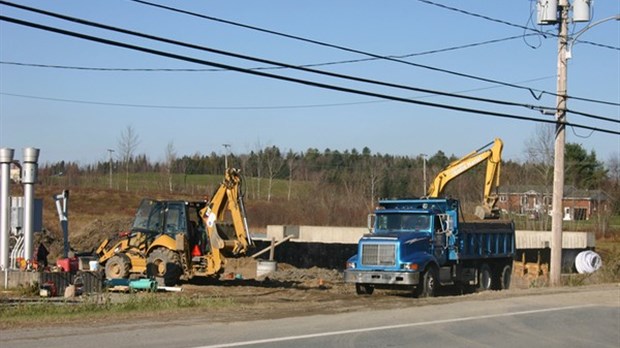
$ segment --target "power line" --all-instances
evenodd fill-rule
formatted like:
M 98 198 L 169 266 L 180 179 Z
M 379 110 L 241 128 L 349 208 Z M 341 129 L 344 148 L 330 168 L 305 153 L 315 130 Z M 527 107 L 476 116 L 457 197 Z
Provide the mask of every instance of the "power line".
M 557 38 L 558 34 L 553 33 L 549 32 L 545 32 L 525 26 L 498 19 L 472 12 L 438 3 L 428 0 L 417 0 L 417 1 L 445 9 L 467 15 L 506 25 L 534 32 L 540 34 L 544 36 L 547 35 L 552 36 Z M 578 42 L 589 44 L 595 46 L 616 50 L 620 50 L 620 47 L 616 47 L 608 45 L 593 42 L 589 41 L 578 40 Z
M 97 105 L 142 108 L 165 109 L 192 110 L 271 110 L 294 109 L 299 109 L 320 108 L 359 105 L 386 102 L 385 100 L 336 103 L 318 104 L 288 105 L 256 106 L 197 106 L 175 105 L 163 105 L 141 104 L 105 102 L 86 100 L 82 100 L 36 96 L 3 92 L 0 92 L 1 95 L 40 100 L 45 100 L 61 102 Z M 620 123 L 620 120 L 571 110 L 567 110 L 568 113 L 616 123 Z M 469 91 L 461 91 L 461 93 Z
M 390 101 L 387 100 L 380 100 L 336 103 L 320 104 L 289 105 L 255 106 L 195 106 L 173 105 L 134 104 L 130 103 L 124 103 L 104 102 L 88 100 L 82 100 L 36 96 L 4 92 L 0 92 L 1 95 L 39 100 L 44 100 L 60 102 L 97 105 L 125 107 L 162 109 L 207 110 L 267 110 L 290 109 L 313 108 L 333 107 L 344 106 L 382 103 Z M 492 86 L 460 91 L 455 93 L 464 93 L 501 87 L 499 86 Z M 549 78 L 548 76 L 524 81 L 529 82 Z M 417 99 L 434 96 L 435 95 L 418 96 L 412 99 Z M 219 71 L 222 69 L 216 69 Z
M 224 68 L 248 74 L 276 79 L 326 89 L 402 102 L 406 103 L 415 104 L 481 115 L 554 124 L 556 121 L 490 111 L 486 110 L 474 109 L 444 104 L 440 104 L 427 102 L 389 95 L 332 85 L 306 80 L 257 71 L 247 69 L 239 67 L 180 55 L 125 43 L 74 32 L 0 15 L 0 20 L 20 25 L 74 37 L 104 44 L 138 51 L 151 54 L 198 64 L 211 66 L 219 68 Z M 620 132 L 594 127 L 572 123 L 564 122 L 564 125 L 593 130 L 616 135 L 620 135 Z
M 540 90 L 492 79 L 490 79 L 449 70 L 411 62 L 400 60 L 390 56 L 385 56 L 320 41 L 310 39 L 262 28 L 228 20 L 180 9 L 174 7 L 157 4 L 142 0 L 128 0 L 134 2 L 175 12 L 208 20 L 222 23 L 253 30 L 300 41 L 336 49 L 367 56 L 377 59 L 382 59 L 390 61 L 453 75 L 457 76 L 505 86 L 518 89 L 527 90 L 536 100 L 540 100 L 543 94 L 545 94 L 557 97 L 557 93 L 548 91 Z M 571 99 L 589 102 L 620 106 L 620 104 L 592 99 L 569 96 Z M 506 22 L 511 25 L 529 30 L 533 29 Z M 537 33 L 543 33 L 539 31 L 533 30 Z M 538 96 L 535 92 L 539 93 Z
M 128 0 L 138 3 L 163 9 L 196 17 L 240 27 L 279 36 L 327 47 L 367 56 L 377 59 L 382 59 L 436 71 L 490 83 L 498 84 L 510 87 L 527 90 L 535 99 L 539 100 L 541 96 L 537 96 L 534 92 L 538 92 L 551 94 L 551 92 L 541 91 L 522 86 L 511 84 L 496 80 L 489 79 L 434 67 L 405 61 L 355 49 L 306 38 L 244 24 L 214 17 L 201 14 L 172 7 L 153 3 L 141 0 Z
M 267 110 L 290 109 L 313 108 L 333 107 L 340 106 L 354 105 L 376 103 L 382 101 L 375 101 L 357 102 L 343 103 L 321 104 L 295 105 L 283 106 L 185 106 L 138 104 L 104 102 L 81 100 L 45 97 L 10 93 L 0 92 L 0 95 L 32 99 L 84 104 L 127 107 L 142 108 L 165 109 L 194 110 Z
M 458 94 L 403 85 L 362 78 L 318 70 L 254 57 L 234 53 L 196 45 L 137 32 L 77 18 L 29 7 L 18 5 L 14 6 L 23 9 L 73 22 L 141 37 L 154 40 L 182 46 L 195 49 L 204 50 L 215 53 L 272 65 L 277 65 L 282 67 L 320 74 L 324 75 L 367 83 L 376 84 L 389 87 L 410 90 L 438 95 L 497 104 L 508 106 L 518 106 L 543 112 L 550 110 L 548 107 L 505 101 L 500 100 L 468 96 Z M 568 111 L 586 116 L 587 114 L 576 111 L 568 110 Z M 592 116 L 596 118 L 603 119 L 605 117 L 596 116 Z M 5 1 L 0 1 L 0 3 L 5 3 Z
M 457 98 L 497 104 L 507 106 L 515 106 L 524 107 L 529 109 L 543 111 L 550 109 L 546 107 L 493 99 L 461 95 L 452 93 L 409 86 L 358 77 L 297 66 L 265 59 L 249 56 L 188 43 L 133 31 L 64 15 L 21 5 L 11 4 L 9 5 L 25 10 L 69 21 L 81 24 L 118 32 L 149 39 L 181 46 L 210 52 L 236 58 L 254 61 L 266 64 L 276 65 L 292 69 L 360 82 L 381 85 L 387 87 L 396 88 Z M 7 3 L 4 1 L 0 1 L 0 3 Z
M 557 95 L 554 93 L 530 88 L 513 84 L 479 77 L 404 61 L 395 59 L 394 57 L 400 58 L 468 47 L 472 47 L 493 42 L 498 42 L 523 36 L 515 36 L 502 39 L 492 40 L 449 48 L 399 56 L 380 56 L 376 55 L 316 41 L 246 25 L 186 11 L 138 0 L 129 0 L 136 2 L 169 10 L 197 16 L 207 19 L 240 26 L 247 28 L 318 44 L 322 44 L 363 54 L 369 55 L 373 58 L 371 58 L 334 62 L 320 63 L 296 66 L 273 62 L 280 67 L 260 67 L 251 69 L 260 70 L 281 69 L 285 68 L 300 69 L 307 67 L 349 63 L 380 59 L 385 59 L 429 69 L 498 84 L 528 90 L 536 99 L 540 99 L 540 95 L 544 94 Z M 0 1 L 1 5 L 2 4 L 36 12 L 88 25 L 92 25 L 101 26 L 101 24 L 91 22 L 33 8 L 4 1 Z M 220 71 L 224 69 L 119 69 L 117 71 Z M 571 96 L 572 99 L 595 103 L 599 103 L 616 106 L 620 106 L 620 104 L 606 101 Z M 534 109 L 545 109 L 545 107 L 538 106 L 533 108 L 529 104 L 513 105 L 514 106 L 521 106 Z M 440 94 L 444 92 L 425 90 L 417 90 L 421 92 Z M 470 99 L 475 97 L 448 95 L 453 97 Z M 110 71 L 113 69 L 103 68 L 93 68 L 93 70 Z M 129 34 L 142 36 L 141 34 L 128 31 L 121 31 Z M 119 30 L 119 29 L 103 25 L 106 29 L 113 30 Z M 40 67 L 48 67 L 65 68 L 61 66 L 45 66 L 41 65 Z M 256 60 L 256 58 L 237 56 L 241 58 Z M 211 49 L 213 52 L 221 54 L 230 54 L 222 51 L 216 52 Z M 75 67 L 75 69 L 82 70 L 88 70 L 85 68 Z M 540 92 L 539 96 L 535 95 L 533 91 Z M 15 63 L 11 62 L 7 64 L 21 65 L 19 63 Z M 494 102 L 490 100 L 478 100 L 481 101 Z M 153 39 L 159 39 L 161 38 L 149 37 Z M 325 71 L 319 73 L 328 74 Z M 369 83 L 377 83 L 375 82 L 365 81 Z M 343 74 L 339 77 L 345 78 Z M 392 87 L 401 88 L 393 85 Z
M 199 69 L 177 68 L 115 68 L 93 67 L 66 66 L 62 65 L 37 64 L 16 62 L 0 61 L 1 64 L 47 68 L 67 69 L 78 70 L 108 71 L 139 72 L 212 72 L 227 71 L 224 69 Z M 445 52 L 503 42 L 523 37 L 523 35 L 518 35 L 502 38 L 489 40 L 473 43 L 437 49 L 414 53 L 410 53 L 402 55 L 391 55 L 386 57 L 395 58 L 407 58 Z M 335 65 L 379 60 L 379 58 L 363 58 L 356 59 L 307 64 L 297 65 L 301 67 L 314 67 Z M 262 70 L 267 70 L 286 69 L 285 67 L 277 66 L 270 66 L 266 67 L 254 67 L 249 69 Z M 535 34 L 528 34 L 524 36 L 537 35 Z
M 601 116 L 594 115 L 589 113 L 575 111 L 566 109 L 567 112 L 573 114 L 591 118 L 617 123 L 620 123 L 620 119 L 614 119 Z
M 38 13 L 73 22 L 141 37 L 149 39 L 206 51 L 210 52 L 253 61 L 263 63 L 314 73 L 361 82 L 381 85 L 389 87 L 409 90 L 437 95 L 497 104 L 508 106 L 515 106 L 524 107 L 533 110 L 538 110 L 543 112 L 550 109 L 547 107 L 492 99 L 461 95 L 453 93 L 408 86 L 356 77 L 354 76 L 340 74 L 293 65 L 229 52 L 159 37 L 98 23 L 38 9 L 19 5 L 13 5 L 16 7 Z M 590 115 L 581 112 L 569 110 L 567 111 L 586 116 Z M 171 108 L 167 106 L 152 106 L 156 108 Z M 592 115 L 593 118 L 605 119 L 604 117 Z M 131 106 L 129 103 L 121 106 Z M 195 108 L 193 107 L 180 107 L 183 108 Z M 4 1 L 0 1 L 0 3 L 7 3 Z M 139 106 L 146 107 L 144 104 Z

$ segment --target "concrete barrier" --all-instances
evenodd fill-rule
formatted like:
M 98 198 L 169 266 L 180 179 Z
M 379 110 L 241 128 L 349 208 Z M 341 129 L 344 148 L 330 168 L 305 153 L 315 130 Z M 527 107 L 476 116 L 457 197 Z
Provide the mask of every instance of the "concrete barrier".
M 265 239 L 257 239 L 259 250 L 269 245 L 272 238 L 278 241 L 290 235 L 294 236 L 290 241 L 283 244 L 275 249 L 275 259 L 280 262 L 284 262 L 300 268 L 318 267 L 344 270 L 346 260 L 357 253 L 357 243 L 364 234 L 369 233 L 368 229 L 364 227 L 341 227 L 286 225 L 268 225 Z M 529 262 L 536 262 L 549 263 L 551 238 L 551 232 L 545 231 L 532 231 L 518 230 L 514 232 L 517 252 L 517 259 L 524 259 Z M 563 236 L 562 265 L 563 271 L 568 273 L 572 271 L 575 258 L 578 253 L 584 250 L 590 250 L 595 248 L 595 235 L 591 232 L 582 232 L 564 231 Z
M 293 241 L 300 242 L 330 243 L 345 244 L 356 244 L 363 235 L 370 232 L 364 227 L 342 227 L 320 226 L 288 225 L 268 225 L 266 239 L 274 238 L 280 240 L 289 235 L 293 235 Z M 515 234 L 516 249 L 536 249 L 549 248 L 551 241 L 551 231 L 539 231 L 517 230 Z M 595 234 L 592 232 L 582 232 L 564 231 L 563 236 L 562 245 L 563 249 L 583 249 L 595 247 Z

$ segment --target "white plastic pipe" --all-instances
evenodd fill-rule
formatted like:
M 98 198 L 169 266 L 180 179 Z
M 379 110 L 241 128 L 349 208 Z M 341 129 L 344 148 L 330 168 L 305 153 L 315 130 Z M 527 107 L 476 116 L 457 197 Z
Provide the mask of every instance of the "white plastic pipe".
M 575 260 L 575 265 L 577 272 L 581 274 L 588 273 L 592 273 L 598 270 L 602 265 L 602 260 L 600 256 L 595 252 L 589 250 L 587 251 L 580 252 L 577 256 Z

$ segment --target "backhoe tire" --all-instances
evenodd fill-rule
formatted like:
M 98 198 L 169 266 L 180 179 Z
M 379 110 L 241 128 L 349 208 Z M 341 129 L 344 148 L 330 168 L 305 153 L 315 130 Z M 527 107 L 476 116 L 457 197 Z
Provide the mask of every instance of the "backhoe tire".
M 131 262 L 125 255 L 117 254 L 108 259 L 105 264 L 105 273 L 106 279 L 123 279 L 128 278 L 131 266 Z
M 488 264 L 485 263 L 480 266 L 478 277 L 478 284 L 477 291 L 481 292 L 482 291 L 486 291 L 491 289 L 492 287 L 493 279 L 493 275 L 491 269 Z
M 420 275 L 420 282 L 415 289 L 414 296 L 418 298 L 432 297 L 436 296 L 439 285 L 438 270 L 434 267 L 430 267 Z
M 153 278 L 159 282 L 161 282 L 166 286 L 173 286 L 177 284 L 182 274 L 182 267 L 179 255 L 174 251 L 164 248 L 157 248 L 148 255 L 147 262 L 147 276 Z
M 374 286 L 368 284 L 356 283 L 355 285 L 356 289 L 356 293 L 359 295 L 372 295 L 372 294 L 374 291 Z

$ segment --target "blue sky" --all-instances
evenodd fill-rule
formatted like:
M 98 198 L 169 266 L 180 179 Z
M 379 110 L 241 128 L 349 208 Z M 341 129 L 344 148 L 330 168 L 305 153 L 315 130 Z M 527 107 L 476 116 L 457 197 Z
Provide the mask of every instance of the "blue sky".
M 136 132 L 140 141 L 136 153 L 145 153 L 153 160 L 163 160 L 167 145 L 172 143 L 178 155 L 225 153 L 222 144 L 230 144 L 232 153 L 243 153 L 274 144 L 283 150 L 304 151 L 309 148 L 340 150 L 370 148 L 373 153 L 413 156 L 443 152 L 460 156 L 499 137 L 504 140 L 504 159 L 525 161 L 525 143 L 532 138 L 539 123 L 478 115 L 322 89 L 230 71 L 110 71 L 59 69 L 0 64 L 0 147 L 16 148 L 16 160 L 21 158 L 21 148 L 33 146 L 41 149 L 40 162 L 75 161 L 84 164 L 108 160 L 107 148 L 117 149 L 121 133 L 130 125 Z M 418 64 L 552 92 L 556 91 L 557 39 L 552 36 L 523 36 L 532 33 L 520 26 L 557 32 L 556 26 L 537 27 L 531 1 L 435 1 L 439 3 L 515 25 L 509 25 L 414 0 L 390 1 L 283 1 L 156 1 L 185 10 L 384 56 L 418 54 L 403 60 Z M 367 58 L 362 55 L 307 43 L 163 10 L 126 0 L 23 1 L 19 3 L 75 17 L 163 37 L 295 65 L 334 62 Z M 0 62 L 99 68 L 162 69 L 206 69 L 210 67 L 96 43 L 0 21 Z M 547 94 L 538 101 L 527 91 L 384 60 L 322 66 L 315 69 L 434 90 L 554 108 L 556 98 Z M 583 43 L 574 44 L 568 68 L 568 95 L 620 104 L 620 22 L 610 20 L 581 34 L 580 39 L 617 48 L 613 49 Z M 266 64 L 235 59 L 84 26 L 0 5 L 2 15 L 150 48 L 246 68 L 260 67 Z M 523 107 L 507 107 L 361 83 L 290 70 L 264 70 L 271 73 L 333 85 L 435 103 L 537 118 L 554 119 Z M 566 140 L 595 151 L 599 160 L 606 162 L 620 153 L 620 136 L 569 127 Z M 569 99 L 568 108 L 620 121 L 620 107 Z M 620 1 L 594 1 L 593 22 L 620 13 Z M 569 114 L 567 121 L 620 132 L 619 124 Z M 428 54 L 421 53 L 499 39 L 503 42 Z M 582 22 L 569 27 L 575 33 L 586 26 Z

